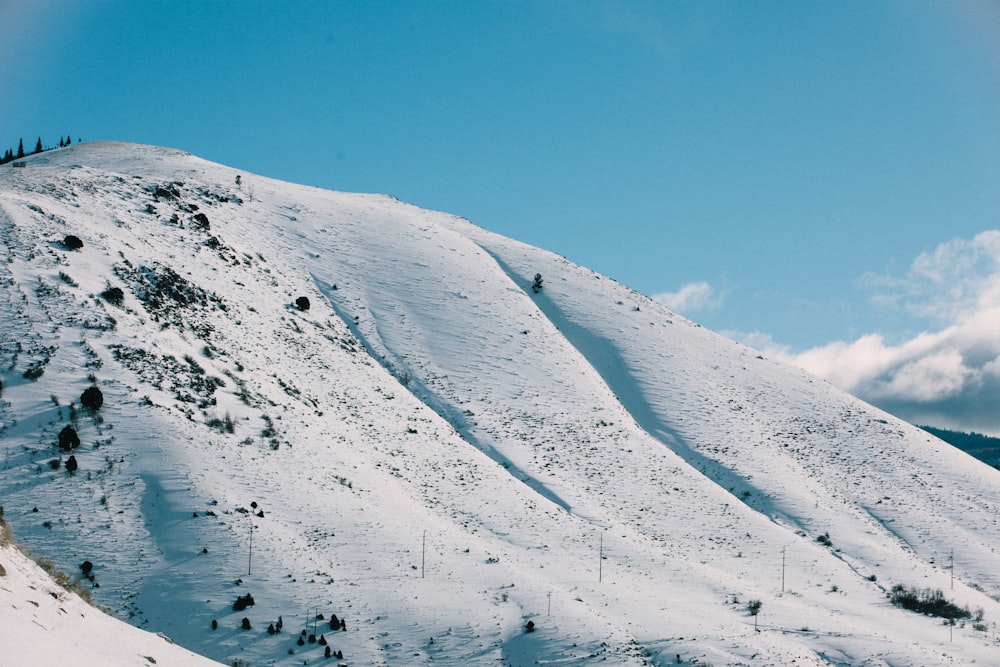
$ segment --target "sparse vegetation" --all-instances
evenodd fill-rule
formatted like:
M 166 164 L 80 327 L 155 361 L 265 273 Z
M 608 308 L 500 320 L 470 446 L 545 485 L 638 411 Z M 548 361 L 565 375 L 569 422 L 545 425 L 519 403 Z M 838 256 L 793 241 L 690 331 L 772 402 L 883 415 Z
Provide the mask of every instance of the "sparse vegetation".
M 44 373 L 44 368 L 47 362 L 47 359 L 33 362 L 26 368 L 22 374 L 23 378 L 33 381 L 39 379 Z
M 947 600 L 940 589 L 920 589 L 908 587 L 902 584 L 897 584 L 891 589 L 890 598 L 893 604 L 908 610 L 927 615 L 953 620 L 971 618 L 972 614 L 967 607 L 962 608 Z
M 89 589 L 84 587 L 83 583 L 79 579 L 71 577 L 64 572 L 56 568 L 52 560 L 46 557 L 27 554 L 32 560 L 52 578 L 55 583 L 65 590 L 74 593 L 90 605 L 91 603 L 91 594 Z
M 231 434 L 235 433 L 235 420 L 227 413 L 223 418 L 213 416 L 206 420 L 206 425 L 217 430 L 222 433 L 227 433 Z
M 4 518 L 4 507 L 0 505 L 0 547 L 4 547 L 9 545 L 11 541 L 11 534 L 10 529 Z

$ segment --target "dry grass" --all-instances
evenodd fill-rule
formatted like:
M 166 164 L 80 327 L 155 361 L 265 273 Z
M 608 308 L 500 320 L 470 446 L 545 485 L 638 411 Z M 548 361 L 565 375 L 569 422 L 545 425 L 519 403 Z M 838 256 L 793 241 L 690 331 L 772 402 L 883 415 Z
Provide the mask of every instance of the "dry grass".
M 2 507 L 0 507 L 0 546 L 4 547 L 12 545 L 30 558 L 50 576 L 61 588 L 74 593 L 89 604 L 93 605 L 90 590 L 84 587 L 79 579 L 73 578 L 56 568 L 52 560 L 46 557 L 33 555 L 24 549 L 19 547 L 13 540 L 10 527 L 3 519 Z M 0 576 L 5 576 L 6 572 L 0 567 Z

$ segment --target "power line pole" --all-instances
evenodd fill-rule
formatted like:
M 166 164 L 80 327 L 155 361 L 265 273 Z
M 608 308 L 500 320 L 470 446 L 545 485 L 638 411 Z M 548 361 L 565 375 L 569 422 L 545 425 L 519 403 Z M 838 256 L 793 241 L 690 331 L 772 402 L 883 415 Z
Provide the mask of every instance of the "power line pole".
M 251 511 L 247 513 L 250 523 L 249 543 L 248 564 L 248 577 L 251 573 L 252 555 L 252 549 L 253 531 L 254 527 L 253 522 L 258 505 L 256 501 L 251 501 Z M 260 516 L 264 516 L 262 512 Z
M 254 516 L 252 512 L 248 514 L 248 516 L 250 523 L 249 542 L 248 565 L 248 577 L 251 573 L 252 555 L 253 526 L 253 522 Z
M 599 533 L 600 540 L 599 543 L 599 583 L 603 582 L 602 581 L 602 572 L 603 550 L 603 531 Z
M 785 589 L 785 568 L 786 558 L 785 560 L 786 553 L 786 549 L 787 548 L 783 547 L 782 552 L 782 566 L 781 589 L 782 594 Z
M 423 531 L 422 546 L 422 550 L 421 573 L 421 578 L 424 578 L 425 574 L 425 566 L 426 544 L 426 530 Z

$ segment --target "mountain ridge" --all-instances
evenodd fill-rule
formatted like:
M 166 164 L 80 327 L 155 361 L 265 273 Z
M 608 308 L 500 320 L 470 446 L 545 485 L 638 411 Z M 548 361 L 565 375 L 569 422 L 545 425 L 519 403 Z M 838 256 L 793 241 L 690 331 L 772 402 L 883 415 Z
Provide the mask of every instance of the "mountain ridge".
M 0 481 L 8 518 L 20 539 L 70 566 L 88 557 L 95 562 L 99 602 L 216 660 L 288 665 L 315 657 L 319 648 L 261 631 L 280 615 L 299 632 L 319 610 L 345 617 L 349 628 L 336 634 L 346 658 L 358 664 L 590 664 L 675 664 L 676 660 L 729 664 L 959 664 L 993 654 L 989 633 L 968 628 L 932 640 L 934 621 L 892 607 L 885 595 L 894 583 L 945 588 L 957 574 L 956 600 L 997 619 L 997 473 L 916 428 L 679 316 L 633 290 L 551 253 L 490 233 L 459 217 L 422 210 L 388 196 L 339 193 L 252 176 L 172 149 L 103 142 L 45 152 L 19 169 L 0 170 L 0 221 L 9 251 L 0 273 L 7 299 L 2 357 L 5 461 Z M 51 469 L 57 432 L 69 423 L 80 433 L 79 472 Z M 249 586 L 256 600 L 248 632 L 229 607 Z M 106 400 L 97 413 L 79 409 L 79 393 L 96 383 Z M 742 609 L 748 599 L 763 600 L 759 619 Z M 120 306 L 99 296 L 111 286 L 122 290 Z M 83 239 L 79 251 L 63 247 L 67 233 Z M 536 272 L 545 278 L 541 291 L 530 288 Z M 309 310 L 294 307 L 298 296 L 309 297 Z M 955 547 L 962 566 L 944 562 Z

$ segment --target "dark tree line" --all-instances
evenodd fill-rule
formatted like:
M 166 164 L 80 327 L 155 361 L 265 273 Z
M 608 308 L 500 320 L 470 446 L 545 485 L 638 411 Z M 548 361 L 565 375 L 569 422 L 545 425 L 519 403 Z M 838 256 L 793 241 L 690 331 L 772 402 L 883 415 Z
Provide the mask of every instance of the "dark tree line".
M 7 149 L 0 160 L 0 164 L 4 164 L 16 160 L 23 158 L 29 153 L 25 152 L 23 139 L 20 139 L 16 151 L 10 148 Z M 34 149 L 30 154 L 37 154 L 49 149 L 44 147 L 40 136 L 36 142 Z M 72 139 L 69 135 L 64 138 L 60 137 L 58 145 L 60 148 L 72 145 Z
M 994 467 L 1000 468 L 1000 439 L 973 432 L 969 433 L 925 426 L 918 427 L 978 459 Z

